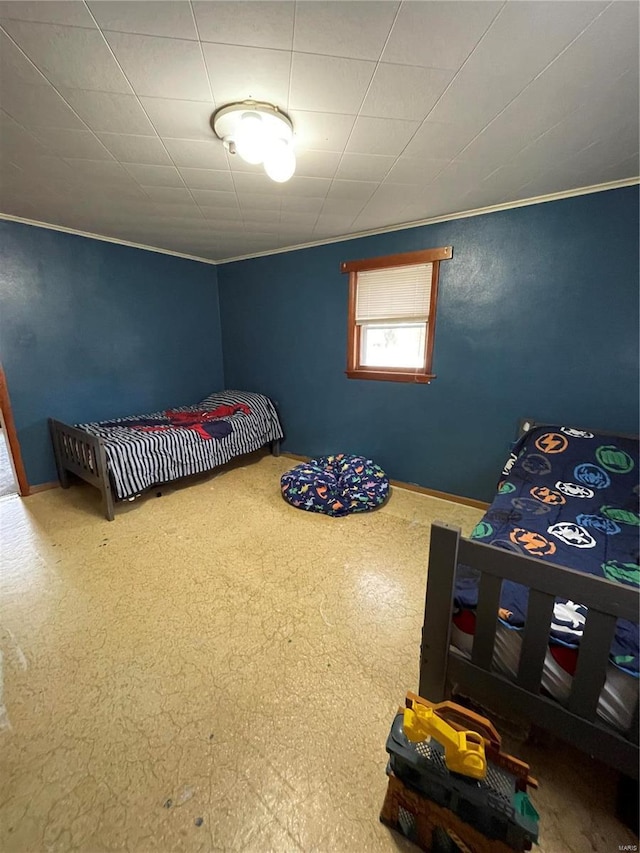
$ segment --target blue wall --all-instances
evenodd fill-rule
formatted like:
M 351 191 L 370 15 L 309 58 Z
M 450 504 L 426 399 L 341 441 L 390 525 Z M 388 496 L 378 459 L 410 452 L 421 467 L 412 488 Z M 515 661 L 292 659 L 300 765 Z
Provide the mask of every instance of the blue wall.
M 278 400 L 286 435 L 285 450 L 308 455 L 342 451 L 371 455 L 394 478 L 459 495 L 489 500 L 520 416 L 635 433 L 638 427 L 638 187 L 630 187 L 218 266 L 226 386 L 260 390 Z M 340 261 L 441 246 L 453 245 L 453 259 L 442 263 L 434 360 L 436 379 L 430 386 L 348 379 L 344 376 L 346 353 L 347 278 L 339 272 Z
M 31 486 L 57 479 L 46 422 L 49 416 L 71 423 L 111 418 L 193 403 L 224 386 L 216 271 L 215 266 L 12 222 L 0 221 L 0 358 L 5 372 L 28 481 Z

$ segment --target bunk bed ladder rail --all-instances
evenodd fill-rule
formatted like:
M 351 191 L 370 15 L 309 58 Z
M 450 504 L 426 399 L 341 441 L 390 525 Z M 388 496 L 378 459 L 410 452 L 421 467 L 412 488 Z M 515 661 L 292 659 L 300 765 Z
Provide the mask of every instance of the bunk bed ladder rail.
M 601 578 L 462 538 L 458 529 L 437 523 L 432 526 L 421 656 L 419 694 L 434 702 L 447 698 L 448 684 L 456 682 L 461 692 L 488 703 L 498 701 L 567 739 L 583 747 L 586 740 L 592 753 L 611 762 L 614 755 L 620 769 L 636 777 L 638 772 L 638 706 L 637 697 L 631 726 L 625 736 L 606 726 L 597 716 L 598 699 L 605 682 L 610 650 L 618 617 L 638 622 L 639 591 Z M 588 609 L 569 698 L 565 706 L 541 693 L 541 683 L 553 609 L 556 596 L 583 603 Z M 503 580 L 511 580 L 529 587 L 528 608 L 516 681 L 512 681 L 492 669 L 500 593 Z M 470 660 L 450 646 L 451 620 L 457 563 L 471 567 L 480 572 L 474 641 Z

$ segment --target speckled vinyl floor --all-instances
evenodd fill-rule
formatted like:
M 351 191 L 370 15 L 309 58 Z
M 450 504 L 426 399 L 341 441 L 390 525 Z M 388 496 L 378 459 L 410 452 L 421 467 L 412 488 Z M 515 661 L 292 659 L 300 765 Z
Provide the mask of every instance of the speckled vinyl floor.
M 414 848 L 377 822 L 386 787 L 384 743 L 395 711 L 407 690 L 416 688 L 429 524 L 434 518 L 457 523 L 468 533 L 480 512 L 396 489 L 386 507 L 374 513 L 336 520 L 292 509 L 281 500 L 277 482 L 292 460 L 264 458 L 120 508 L 113 523 L 101 519 L 98 494 L 86 486 L 3 500 L 0 629 L 4 690 L 0 703 L 0 849 L 5 853 L 225 851 L 320 851 L 400 851 Z M 518 753 L 530 763 L 542 786 L 533 799 L 542 816 L 541 850 L 547 853 L 609 851 L 637 840 L 612 817 L 615 773 L 574 751 L 524 745 Z

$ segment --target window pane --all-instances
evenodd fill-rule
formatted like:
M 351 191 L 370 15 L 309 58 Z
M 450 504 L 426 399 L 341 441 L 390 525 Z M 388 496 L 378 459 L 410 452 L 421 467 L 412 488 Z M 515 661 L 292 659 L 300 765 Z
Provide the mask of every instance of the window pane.
M 369 367 L 390 367 L 423 368 L 425 364 L 425 346 L 426 324 L 410 324 L 378 325 L 364 324 L 361 328 L 361 365 Z

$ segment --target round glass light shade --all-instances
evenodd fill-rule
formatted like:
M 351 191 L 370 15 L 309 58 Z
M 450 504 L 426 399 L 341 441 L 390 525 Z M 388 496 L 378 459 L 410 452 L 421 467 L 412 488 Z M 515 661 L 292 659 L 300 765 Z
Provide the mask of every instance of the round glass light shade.
M 256 165 L 263 162 L 265 143 L 265 128 L 261 116 L 255 112 L 245 112 L 242 117 L 235 133 L 235 141 L 237 153 L 247 163 Z
M 296 162 L 295 155 L 291 146 L 285 139 L 277 138 L 270 143 L 264 158 L 264 165 L 265 171 L 269 178 L 276 182 L 286 182 L 293 176 L 296 166 Z

